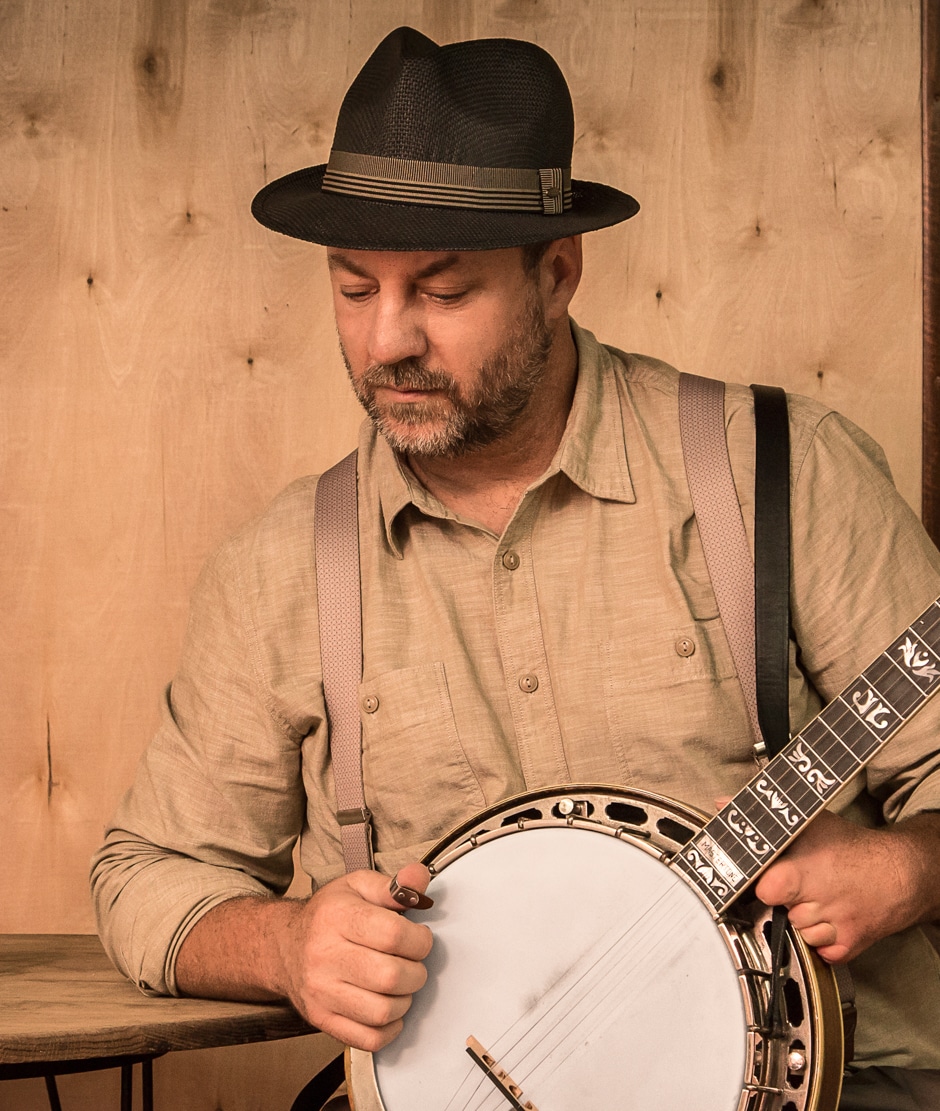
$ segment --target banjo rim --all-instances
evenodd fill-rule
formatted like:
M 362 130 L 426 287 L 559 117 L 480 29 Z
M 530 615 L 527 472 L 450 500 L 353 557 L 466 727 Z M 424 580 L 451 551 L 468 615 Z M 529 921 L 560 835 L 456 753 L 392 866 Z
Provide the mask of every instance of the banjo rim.
M 687 823 L 690 837 L 711 817 L 701 809 L 655 793 L 605 784 L 568 784 L 550 786 L 516 794 L 488 807 L 453 828 L 422 859 L 434 877 L 478 845 L 528 829 L 566 825 L 612 835 L 660 859 L 665 864 L 686 843 L 675 835 Z M 727 1111 L 768 1111 L 792 1107 L 799 1111 L 835 1111 L 841 1091 L 844 1056 L 841 1003 L 834 973 L 791 927 L 786 930 L 791 950 L 790 967 L 797 966 L 811 1045 L 809 1068 L 798 1082 L 802 1103 L 784 1103 L 788 1094 L 764 1084 L 743 1082 L 738 1107 Z M 759 925 L 770 913 L 756 916 L 753 929 L 743 929 L 740 921 L 729 923 L 727 913 L 715 918 L 709 906 L 716 928 L 725 938 L 732 962 L 738 967 L 748 1011 L 760 995 L 752 984 L 745 986 L 746 968 L 758 973 L 759 969 L 745 962 L 759 960 L 767 946 L 758 936 Z M 345 1057 L 351 1111 L 387 1111 L 379 1091 L 373 1054 L 347 1047 Z M 660 827 L 662 819 L 635 823 L 592 817 L 599 798 L 663 814 L 675 824 L 666 831 Z M 762 1040 L 761 1081 L 770 1072 L 773 1038 Z M 554 800 L 551 818 L 534 818 L 524 813 L 549 800 Z M 561 804 L 573 803 L 573 811 L 559 813 Z M 753 1047 L 748 1044 L 748 1068 L 753 1066 Z M 496 819 L 500 822 L 494 829 L 486 828 Z

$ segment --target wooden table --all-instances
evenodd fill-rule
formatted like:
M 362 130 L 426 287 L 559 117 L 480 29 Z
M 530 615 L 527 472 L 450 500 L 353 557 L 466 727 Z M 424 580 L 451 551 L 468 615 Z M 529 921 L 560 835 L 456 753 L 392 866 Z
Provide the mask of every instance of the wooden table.
M 213 1047 L 307 1035 L 313 1031 L 288 1005 L 233 1003 L 202 1000 L 145 997 L 113 968 L 95 935 L 23 935 L 0 935 L 0 1080 L 44 1076 L 53 1111 L 60 1111 L 55 1074 L 122 1067 L 121 1111 L 131 1111 L 133 1064 L 142 1064 L 144 1110 L 152 1111 L 152 1060 L 168 1051 Z

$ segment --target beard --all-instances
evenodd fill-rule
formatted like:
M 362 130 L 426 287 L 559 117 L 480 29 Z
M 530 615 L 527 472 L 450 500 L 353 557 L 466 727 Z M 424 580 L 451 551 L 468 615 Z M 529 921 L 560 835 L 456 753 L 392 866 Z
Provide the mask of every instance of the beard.
M 370 364 L 358 379 L 353 376 L 350 363 L 341 342 L 341 351 L 356 396 L 379 431 L 395 451 L 408 455 L 431 457 L 457 457 L 478 450 L 505 436 L 521 417 L 544 375 L 552 343 L 542 307 L 532 292 L 505 342 L 480 365 L 474 380 L 463 393 L 457 383 L 444 369 L 429 367 L 423 358 L 410 358 L 391 364 Z M 378 403 L 377 390 L 382 386 L 435 392 L 435 396 L 412 402 Z

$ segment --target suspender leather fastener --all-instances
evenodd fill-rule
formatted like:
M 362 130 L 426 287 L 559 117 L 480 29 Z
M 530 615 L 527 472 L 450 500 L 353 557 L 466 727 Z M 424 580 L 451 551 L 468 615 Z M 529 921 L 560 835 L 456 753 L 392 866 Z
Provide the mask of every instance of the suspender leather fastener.
M 340 827 L 361 824 L 367 824 L 371 823 L 372 813 L 367 807 L 341 810 L 336 813 L 336 817 Z

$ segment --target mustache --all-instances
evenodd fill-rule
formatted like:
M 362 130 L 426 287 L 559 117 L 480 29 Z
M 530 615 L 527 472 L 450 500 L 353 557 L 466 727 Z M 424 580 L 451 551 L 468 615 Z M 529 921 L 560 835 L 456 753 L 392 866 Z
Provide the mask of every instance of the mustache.
M 454 380 L 445 372 L 427 367 L 420 359 L 409 358 L 390 364 L 370 364 L 364 371 L 360 379 L 361 384 L 374 388 L 383 387 L 391 387 L 407 390 L 428 390 L 443 391 L 449 395 L 457 388 Z

